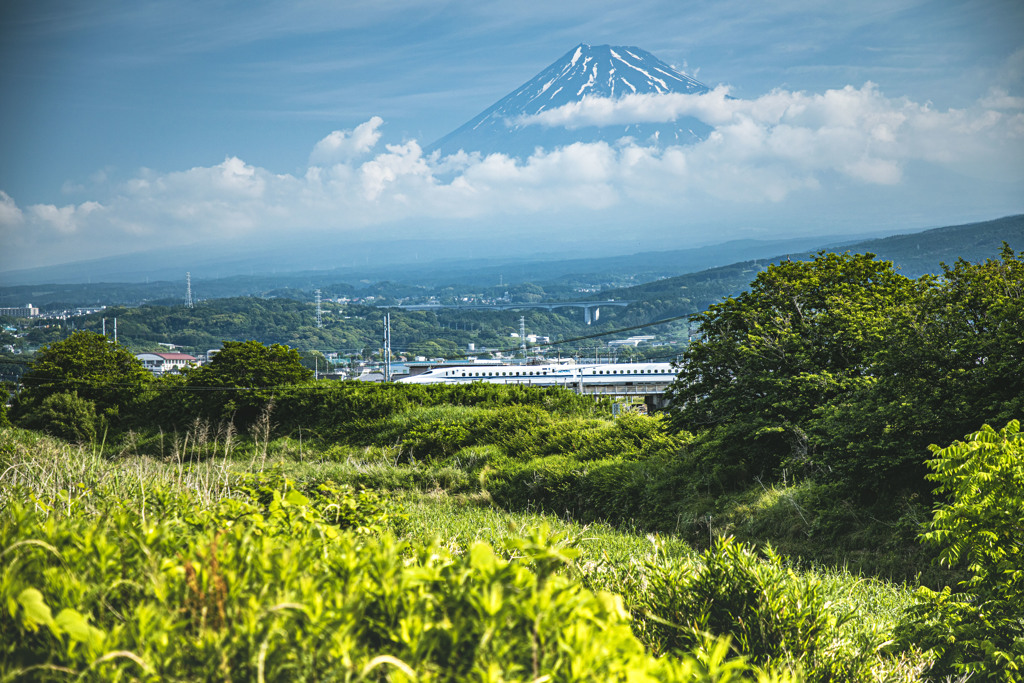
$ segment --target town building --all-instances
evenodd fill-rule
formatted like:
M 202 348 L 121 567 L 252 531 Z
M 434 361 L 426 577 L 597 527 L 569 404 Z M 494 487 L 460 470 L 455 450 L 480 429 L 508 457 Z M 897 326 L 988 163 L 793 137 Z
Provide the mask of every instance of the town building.
M 198 359 L 191 355 L 183 353 L 167 352 L 154 353 L 154 352 L 141 353 L 136 354 L 136 358 L 140 360 L 145 368 L 155 375 L 160 375 L 170 372 L 179 372 L 184 368 L 188 366 L 198 365 Z
M 0 307 L 0 316 L 23 317 L 31 318 L 34 317 L 38 317 L 40 313 L 39 308 L 31 305 L 33 304 L 27 304 L 22 307 Z

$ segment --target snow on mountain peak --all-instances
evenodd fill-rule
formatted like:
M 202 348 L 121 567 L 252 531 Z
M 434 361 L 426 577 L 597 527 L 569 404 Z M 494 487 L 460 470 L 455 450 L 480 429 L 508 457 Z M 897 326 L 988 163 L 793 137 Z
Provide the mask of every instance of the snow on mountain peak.
M 443 155 L 460 150 L 488 152 L 499 151 L 514 155 L 530 154 L 536 147 L 556 147 L 578 141 L 606 140 L 610 142 L 625 136 L 691 142 L 698 138 L 692 121 L 656 126 L 645 124 L 626 127 L 616 126 L 611 130 L 540 131 L 534 126 L 521 128 L 512 123 L 536 114 L 579 102 L 584 98 L 617 98 L 628 95 L 679 93 L 696 94 L 708 92 L 711 88 L 639 48 L 630 46 L 592 45 L 581 43 L 524 84 L 464 125 L 428 147 L 428 151 L 440 150 Z

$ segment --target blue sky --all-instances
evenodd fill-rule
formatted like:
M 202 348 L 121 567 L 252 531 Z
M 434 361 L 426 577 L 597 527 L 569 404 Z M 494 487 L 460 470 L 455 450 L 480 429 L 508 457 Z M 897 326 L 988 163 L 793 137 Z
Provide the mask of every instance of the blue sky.
M 0 271 L 143 250 L 163 241 L 194 245 L 271 242 L 282 234 L 359 240 L 408 237 L 456 239 L 488 225 L 513 238 L 571 244 L 575 239 L 615 235 L 640 220 L 655 244 L 703 243 L 736 237 L 924 228 L 1024 212 L 1024 5 L 1016 0 L 967 2 L 891 0 L 833 3 L 806 1 L 489 2 L 387 1 L 201 2 L 7 0 L 0 10 Z M 639 46 L 734 98 L 671 104 L 662 110 L 700 110 L 720 135 L 699 148 L 581 147 L 519 163 L 504 159 L 428 159 L 419 150 L 476 115 L 580 42 Z

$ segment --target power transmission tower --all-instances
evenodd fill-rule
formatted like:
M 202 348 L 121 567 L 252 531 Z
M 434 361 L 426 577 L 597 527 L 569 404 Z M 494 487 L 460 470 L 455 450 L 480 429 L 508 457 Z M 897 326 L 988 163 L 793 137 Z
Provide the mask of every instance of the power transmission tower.
M 190 309 L 194 307 L 191 284 L 191 279 L 190 272 L 186 272 L 186 297 L 185 306 Z
M 391 363 L 390 365 L 391 351 L 390 318 L 390 313 L 385 313 L 384 318 L 384 336 L 383 340 L 384 346 L 384 382 L 390 382 L 391 376 Z
M 525 316 L 521 316 L 520 321 L 520 329 L 521 347 L 522 357 L 525 359 L 527 356 L 527 343 L 525 331 Z
M 321 302 L 321 290 L 317 289 L 315 292 L 316 310 L 316 325 L 318 329 L 323 327 L 322 317 Z

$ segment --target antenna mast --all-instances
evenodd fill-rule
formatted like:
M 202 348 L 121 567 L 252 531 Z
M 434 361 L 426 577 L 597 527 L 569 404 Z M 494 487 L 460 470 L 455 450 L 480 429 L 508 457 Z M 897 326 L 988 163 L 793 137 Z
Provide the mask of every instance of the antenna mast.
M 318 329 L 323 327 L 322 317 L 321 302 L 321 289 L 315 290 L 316 312 L 316 325 Z
M 190 272 L 186 272 L 186 297 L 185 306 L 190 309 L 194 307 L 191 285 L 191 279 Z

